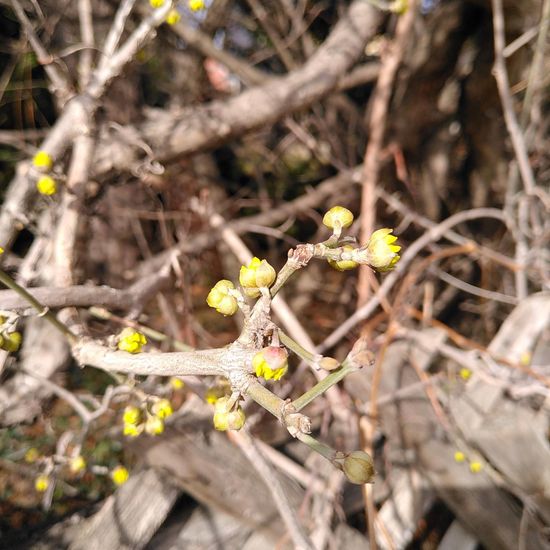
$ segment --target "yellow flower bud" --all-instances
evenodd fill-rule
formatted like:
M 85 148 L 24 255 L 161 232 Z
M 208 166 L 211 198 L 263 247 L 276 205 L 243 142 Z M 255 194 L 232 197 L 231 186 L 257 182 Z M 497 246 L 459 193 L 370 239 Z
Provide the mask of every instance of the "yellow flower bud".
M 167 418 L 173 414 L 173 409 L 171 404 L 169 400 L 165 399 L 161 399 L 154 403 L 152 407 L 152 411 L 154 415 L 161 419 Z
M 125 327 L 118 336 L 118 344 L 117 346 L 119 350 L 124 351 L 135 354 L 136 353 L 141 353 L 143 345 L 147 343 L 146 337 L 141 333 L 130 327 Z
M 230 316 L 236 313 L 238 309 L 237 299 L 229 293 L 235 289 L 234 284 L 228 280 L 219 280 L 216 284 L 210 291 L 206 301 L 208 305 L 220 313 L 226 316 Z
M 33 158 L 33 166 L 38 169 L 45 171 L 49 171 L 53 166 L 53 160 L 51 156 L 47 152 L 43 151 L 38 151 Z
M 367 263 L 379 272 L 384 272 L 393 269 L 400 258 L 398 254 L 401 248 L 400 246 L 393 244 L 397 241 L 397 237 L 391 234 L 394 229 L 384 228 L 376 231 L 372 234 L 366 247 L 367 251 Z
M 145 430 L 148 434 L 153 435 L 157 435 L 161 434 L 164 430 L 164 421 L 160 417 L 156 416 L 150 416 L 147 420 L 145 426 Z
M 57 185 L 55 180 L 51 177 L 47 175 L 43 175 L 37 180 L 36 187 L 39 193 L 44 194 L 42 195 L 50 196 L 56 193 L 57 189 Z
M 166 18 L 166 23 L 170 25 L 174 25 L 178 23 L 181 19 L 181 15 L 179 13 L 176 9 L 171 9 Z
M 69 464 L 70 471 L 73 473 L 78 473 L 83 471 L 86 467 L 86 460 L 80 454 L 79 456 L 72 458 Z
M 137 425 L 125 423 L 123 429 L 123 435 L 124 435 L 128 437 L 138 437 L 143 431 L 143 424 L 139 425 Z
M 213 419 L 215 429 L 219 431 L 236 430 L 240 430 L 244 425 L 246 418 L 245 413 L 239 405 L 235 405 L 231 411 L 228 411 L 227 408 L 229 397 L 222 397 L 215 402 L 215 413 Z
M 470 463 L 470 471 L 473 473 L 479 473 L 483 468 L 483 466 L 481 462 L 477 461 L 474 461 Z
M 389 6 L 389 10 L 392 12 L 397 14 L 402 15 L 407 12 L 407 11 L 409 7 L 408 3 L 409 4 L 408 0 L 394 0 Z
M 344 207 L 340 206 L 335 206 L 325 213 L 323 220 L 323 224 L 327 227 L 334 230 L 340 230 L 348 227 L 353 223 L 354 217 L 351 211 Z
M 204 0 L 189 0 L 188 5 L 190 10 L 194 12 L 200 11 L 204 9 L 205 9 L 206 5 Z
M 4 253 L 4 251 L 5 251 L 3 247 L 0 247 L 0 255 Z
M 277 381 L 287 372 L 288 366 L 288 353 L 285 348 L 274 346 L 270 346 L 264 348 L 254 356 L 252 363 L 256 376 L 265 378 L 267 380 L 273 379 Z
M 467 381 L 471 378 L 472 372 L 470 369 L 466 368 L 461 368 L 459 372 L 460 377 L 465 381 Z
M 210 404 L 214 404 L 221 398 L 227 395 L 226 387 L 218 385 L 208 389 L 205 393 L 205 401 Z
M 151 7 L 156 9 L 161 7 L 164 5 L 165 1 L 166 0 L 149 0 Z
M 259 288 L 264 287 L 270 287 L 274 282 L 276 278 L 276 273 L 274 268 L 264 259 L 263 261 L 254 256 L 248 266 L 241 266 L 239 276 L 239 281 L 245 292 L 248 296 L 257 297 L 260 293 Z
M 44 492 L 48 489 L 50 482 L 49 478 L 47 475 L 43 474 L 38 476 L 35 480 L 34 487 L 35 485 L 35 490 L 38 492 Z
M 170 384 L 173 389 L 176 390 L 182 389 L 185 385 L 185 384 L 180 378 L 176 377 L 171 377 L 170 380 Z
M 142 415 L 141 411 L 138 407 L 132 406 L 128 406 L 124 409 L 123 416 L 123 422 L 126 424 L 135 425 L 139 424 Z
M 111 474 L 111 478 L 115 484 L 119 486 L 124 484 L 129 478 L 129 473 L 127 469 L 123 466 L 117 466 L 112 470 Z
M 24 456 L 25 461 L 28 463 L 33 463 L 37 461 L 40 456 L 39 452 L 36 448 L 32 447 L 26 451 L 26 452 Z
M 337 458 L 333 460 L 333 464 L 342 470 L 351 483 L 358 484 L 373 483 L 374 473 L 373 461 L 369 454 L 363 451 L 353 451 Z
M 0 345 L 1 348 L 9 352 L 15 352 L 19 350 L 22 340 L 22 336 L 20 332 L 16 331 L 11 333 L 3 335 Z
M 454 454 L 454 458 L 455 462 L 459 463 L 463 463 L 466 459 L 466 455 L 461 451 L 456 451 Z
M 328 262 L 330 266 L 339 271 L 343 271 L 350 270 L 356 268 L 359 264 L 352 260 L 330 260 L 329 258 Z M 346 251 L 351 251 L 355 248 L 350 245 L 344 245 L 343 248 Z

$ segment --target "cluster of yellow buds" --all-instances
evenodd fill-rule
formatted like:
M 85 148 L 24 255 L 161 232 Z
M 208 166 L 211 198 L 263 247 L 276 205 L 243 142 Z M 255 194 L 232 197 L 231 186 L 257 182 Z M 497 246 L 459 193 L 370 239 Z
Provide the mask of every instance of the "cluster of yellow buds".
M 281 379 L 288 369 L 288 353 L 286 349 L 278 346 L 269 346 L 264 348 L 253 357 L 252 364 L 257 377 L 262 377 L 268 380 L 272 379 L 277 381 Z
M 38 179 L 36 183 L 36 187 L 39 193 L 48 196 L 55 194 L 57 190 L 57 184 L 54 178 L 47 174 L 51 171 L 53 164 L 53 160 L 47 152 L 43 151 L 38 151 L 33 158 L 33 167 L 43 173 Z
M 260 288 L 269 288 L 274 282 L 276 278 L 276 273 L 274 268 L 264 259 L 263 261 L 254 256 L 247 266 L 241 266 L 239 276 L 239 282 L 247 296 L 254 298 L 258 297 L 261 293 Z
M 238 403 L 235 403 L 230 409 L 230 397 L 228 396 L 217 399 L 214 405 L 215 411 L 213 421 L 215 429 L 219 431 L 236 430 L 240 430 L 244 425 L 246 418 L 245 413 Z
M 367 264 L 379 272 L 389 271 L 395 267 L 400 258 L 398 253 L 402 247 L 396 244 L 397 237 L 392 234 L 393 230 L 388 228 L 383 228 L 373 232 L 367 244 L 363 247 L 356 249 L 352 246 L 347 244 L 343 245 L 342 259 L 338 260 L 329 259 L 328 263 L 334 268 L 340 271 L 354 269 L 360 263 Z M 354 217 L 351 211 L 341 206 L 335 206 L 325 213 L 323 220 L 323 224 L 333 230 L 333 236 L 339 239 L 342 231 L 353 223 Z
M 235 286 L 230 280 L 219 280 L 210 291 L 207 297 L 207 304 L 214 309 L 225 316 L 230 316 L 236 313 L 238 309 L 238 304 L 237 299 L 235 296 Z
M 155 401 L 151 407 L 151 411 L 143 411 L 142 409 L 132 405 L 127 406 L 124 410 L 122 419 L 123 421 L 123 435 L 131 437 L 136 437 L 144 432 L 150 435 L 158 435 L 164 432 L 165 425 L 164 420 L 173 414 L 173 408 L 169 400 L 163 398 Z
M 477 460 L 469 461 L 469 468 L 472 473 L 476 474 L 480 472 L 483 468 L 483 463 Z M 454 458 L 455 462 L 459 463 L 463 463 L 468 459 L 465 453 L 457 449 L 454 454 Z
M 351 483 L 360 485 L 373 482 L 375 472 L 372 457 L 367 453 L 359 450 L 348 453 L 337 453 L 335 458 L 331 461 L 333 465 L 342 471 Z
M 118 336 L 118 341 L 117 346 L 119 350 L 128 352 L 134 354 L 142 352 L 142 348 L 147 342 L 146 337 L 141 333 L 130 327 L 125 327 Z
M 118 486 L 123 485 L 127 481 L 129 477 L 129 473 L 127 469 L 123 466 L 119 465 L 112 470 L 110 476 L 113 482 Z

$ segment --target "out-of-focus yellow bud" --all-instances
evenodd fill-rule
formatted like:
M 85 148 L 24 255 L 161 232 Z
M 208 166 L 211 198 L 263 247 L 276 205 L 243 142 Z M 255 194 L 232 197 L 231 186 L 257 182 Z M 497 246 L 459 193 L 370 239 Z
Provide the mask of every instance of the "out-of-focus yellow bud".
M 147 342 L 146 337 L 141 333 L 130 327 L 125 327 L 118 336 L 118 344 L 117 346 L 119 350 L 128 352 L 134 354 L 142 352 L 142 348 Z
M 34 487 L 35 485 L 35 490 L 38 492 L 44 492 L 48 489 L 50 482 L 49 478 L 47 475 L 43 474 L 38 476 L 35 480 Z
M 138 437 L 143 431 L 143 424 L 139 425 L 129 424 L 125 423 L 123 427 L 123 435 L 127 436 L 128 437 Z
M 181 16 L 177 10 L 178 9 L 171 9 L 166 18 L 166 23 L 170 25 L 174 25 L 178 23 L 181 19 Z
M 219 431 L 236 430 L 240 430 L 244 425 L 246 418 L 245 413 L 239 405 L 235 405 L 231 411 L 227 410 L 229 399 L 229 397 L 222 397 L 215 402 L 215 413 L 213 419 L 215 429 Z
M 69 463 L 69 468 L 72 473 L 79 473 L 85 470 L 87 463 L 86 465 L 86 460 L 80 455 L 71 459 Z
M 339 234 L 341 230 L 348 227 L 353 223 L 354 217 L 351 211 L 344 207 L 340 206 L 335 206 L 326 212 L 323 218 L 323 224 L 327 227 L 334 230 L 334 232 Z
M 456 451 L 454 454 L 454 458 L 455 462 L 459 463 L 463 463 L 466 459 L 466 454 L 461 451 Z
M 47 175 L 43 175 L 37 180 L 36 187 L 39 193 L 48 196 L 55 194 L 57 190 L 57 186 L 56 182 L 52 177 Z
M 170 380 L 170 384 L 173 389 L 176 390 L 182 389 L 185 385 L 185 384 L 180 378 L 176 377 L 171 377 Z
M 151 7 L 156 9 L 161 7 L 164 5 L 165 1 L 166 0 L 149 0 Z
M 480 473 L 483 468 L 483 466 L 481 462 L 477 461 L 474 461 L 470 463 L 470 471 L 473 473 Z
M 400 258 L 398 254 L 401 248 L 400 246 L 393 244 L 397 241 L 397 237 L 391 234 L 394 229 L 384 228 L 376 231 L 372 234 L 366 247 L 367 253 L 367 263 L 379 272 L 384 272 L 393 269 Z
M 220 385 L 216 385 L 208 389 L 205 393 L 205 401 L 210 404 L 214 405 L 219 399 L 226 396 L 229 390 L 229 388 Z
M 274 346 L 269 346 L 264 348 L 253 357 L 252 363 L 256 376 L 265 378 L 267 380 L 273 379 L 278 380 L 287 372 L 288 366 L 288 353 L 285 348 Z
M 470 369 L 466 368 L 461 368 L 459 372 L 460 377 L 465 381 L 467 381 L 471 378 L 472 374 L 472 372 Z
M 164 421 L 157 416 L 150 416 L 147 420 L 145 424 L 145 430 L 148 434 L 153 435 L 157 435 L 161 434 L 164 430 Z
M 36 448 L 32 447 L 25 452 L 24 459 L 27 463 L 33 463 L 37 461 L 40 456 L 39 452 Z
M 38 151 L 33 158 L 33 166 L 38 169 L 45 171 L 49 171 L 53 166 L 53 160 L 51 156 L 47 152 L 43 151 Z
M 171 404 L 169 400 L 165 399 L 160 399 L 154 403 L 152 407 L 152 411 L 154 415 L 161 419 L 165 419 L 173 414 L 173 409 Z
M 128 406 L 124 409 L 123 416 L 123 421 L 125 424 L 136 425 L 140 422 L 142 415 L 141 411 L 138 407 L 134 406 Z
M 254 256 L 248 266 L 241 266 L 239 276 L 239 281 L 246 294 L 251 297 L 256 297 L 260 295 L 259 287 L 270 287 L 274 282 L 276 278 L 276 273 L 274 268 L 264 259 L 263 261 Z
M 111 474 L 111 478 L 114 483 L 119 486 L 125 484 L 129 477 L 129 473 L 127 469 L 123 466 L 117 466 L 112 470 Z
M 355 268 L 360 264 L 352 260 L 330 260 L 329 258 L 328 262 L 330 266 L 339 271 L 344 271 L 351 270 Z M 344 245 L 343 248 L 346 251 L 351 251 L 355 248 L 350 245 Z
M 226 316 L 230 316 L 236 313 L 238 309 L 238 303 L 236 298 L 229 293 L 236 288 L 230 280 L 219 280 L 210 291 L 206 301 L 208 305 L 220 313 Z
M 407 12 L 408 8 L 409 8 L 409 4 L 408 0 L 395 0 L 389 5 L 389 10 L 394 13 L 401 15 Z
M 206 4 L 204 0 L 189 0 L 188 5 L 190 10 L 194 12 L 200 11 L 206 8 Z

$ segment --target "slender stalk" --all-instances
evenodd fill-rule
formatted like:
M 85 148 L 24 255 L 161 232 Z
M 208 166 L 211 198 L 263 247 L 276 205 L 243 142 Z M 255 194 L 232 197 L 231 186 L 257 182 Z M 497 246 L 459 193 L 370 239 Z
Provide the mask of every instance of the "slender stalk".
M 307 350 L 289 336 L 279 329 L 278 332 L 279 338 L 283 345 L 284 345 L 298 355 L 302 359 L 307 362 L 315 366 L 318 361 L 322 356 L 318 354 L 313 353 Z
M 37 300 L 25 289 L 18 284 L 6 273 L 0 269 L 0 282 L 17 293 L 38 311 L 38 315 L 45 318 L 49 322 L 66 337 L 73 344 L 77 342 L 78 337 L 46 307 L 45 307 Z

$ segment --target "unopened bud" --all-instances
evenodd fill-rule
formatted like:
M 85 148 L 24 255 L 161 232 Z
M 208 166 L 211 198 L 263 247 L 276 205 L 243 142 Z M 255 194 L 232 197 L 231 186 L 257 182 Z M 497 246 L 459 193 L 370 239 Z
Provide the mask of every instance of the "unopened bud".
M 357 450 L 346 454 L 338 453 L 338 456 L 332 462 L 337 468 L 341 469 L 351 483 L 362 485 L 366 483 L 372 483 L 374 476 L 374 468 L 372 458 L 367 452 Z

